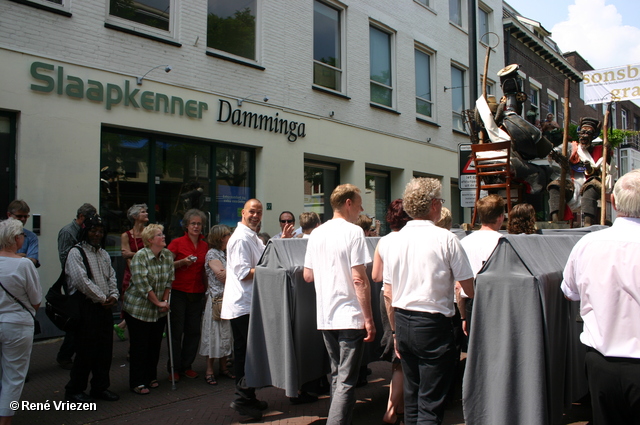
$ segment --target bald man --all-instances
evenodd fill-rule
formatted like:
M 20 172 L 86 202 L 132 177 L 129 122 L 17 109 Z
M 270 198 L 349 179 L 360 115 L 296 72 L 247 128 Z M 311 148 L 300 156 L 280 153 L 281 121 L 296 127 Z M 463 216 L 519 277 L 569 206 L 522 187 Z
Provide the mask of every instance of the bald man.
M 262 220 L 263 210 L 262 203 L 256 199 L 250 199 L 245 204 L 241 214 L 241 219 L 227 244 L 227 273 L 221 313 L 221 318 L 231 321 L 234 340 L 234 369 L 236 377 L 236 399 L 231 403 L 231 407 L 239 413 L 257 420 L 262 419 L 262 411 L 267 408 L 267 403 L 256 398 L 255 393 L 255 388 L 247 387 L 245 379 L 245 361 L 246 355 L 250 312 L 255 268 L 265 248 L 264 244 L 257 235 L 257 230 Z

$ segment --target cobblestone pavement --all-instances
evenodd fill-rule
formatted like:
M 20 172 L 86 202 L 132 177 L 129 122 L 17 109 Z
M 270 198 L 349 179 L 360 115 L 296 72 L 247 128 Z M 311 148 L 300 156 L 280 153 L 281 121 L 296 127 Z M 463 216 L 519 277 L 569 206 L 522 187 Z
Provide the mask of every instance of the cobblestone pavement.
M 145 396 L 134 394 L 128 388 L 129 363 L 125 360 L 129 341 L 114 340 L 114 353 L 111 371 L 111 389 L 122 397 L 118 402 L 96 401 L 95 410 L 89 411 L 56 410 L 53 404 L 64 402 L 64 386 L 69 378 L 69 372 L 58 367 L 55 358 L 61 342 L 60 338 L 34 343 L 28 381 L 24 387 L 21 402 L 38 403 L 49 403 L 51 409 L 29 410 L 19 409 L 14 418 L 13 425 L 132 424 L 141 425 L 176 424 L 238 424 L 252 422 L 228 407 L 234 396 L 233 380 L 216 376 L 218 386 L 207 385 L 204 380 L 205 360 L 199 355 L 193 367 L 200 375 L 197 379 L 181 378 L 174 391 L 164 369 L 169 354 L 164 343 L 159 366 L 160 387 Z M 269 402 L 269 407 L 260 423 L 279 425 L 325 424 L 330 399 L 326 395 L 315 403 L 296 405 L 290 403 L 283 390 L 275 388 L 266 388 L 257 391 L 259 398 Z M 357 402 L 353 417 L 353 425 L 383 424 L 381 418 L 386 407 L 390 374 L 390 363 L 376 362 L 369 365 L 372 371 L 367 385 L 356 390 Z M 444 425 L 463 425 L 461 402 L 457 396 L 446 411 Z M 573 422 L 578 419 L 584 419 L 584 409 L 573 409 L 571 417 L 567 416 L 565 424 L 583 425 L 588 422 Z

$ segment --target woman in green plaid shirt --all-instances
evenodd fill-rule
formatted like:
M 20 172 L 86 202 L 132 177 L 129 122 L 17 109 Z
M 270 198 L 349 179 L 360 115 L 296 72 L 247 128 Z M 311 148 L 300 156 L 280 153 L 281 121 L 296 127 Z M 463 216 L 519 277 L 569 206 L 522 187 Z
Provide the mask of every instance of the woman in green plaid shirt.
M 149 388 L 157 388 L 159 384 L 157 378 L 157 368 L 164 329 L 166 325 L 169 304 L 168 300 L 174 275 L 173 254 L 166 249 L 165 237 L 162 225 L 150 224 L 142 232 L 142 237 L 145 247 L 136 253 L 131 262 L 131 269 L 132 275 L 129 286 L 124 295 L 124 316 L 129 328 L 130 338 L 130 375 L 129 382 L 131 390 L 137 394 L 144 395 L 149 394 Z

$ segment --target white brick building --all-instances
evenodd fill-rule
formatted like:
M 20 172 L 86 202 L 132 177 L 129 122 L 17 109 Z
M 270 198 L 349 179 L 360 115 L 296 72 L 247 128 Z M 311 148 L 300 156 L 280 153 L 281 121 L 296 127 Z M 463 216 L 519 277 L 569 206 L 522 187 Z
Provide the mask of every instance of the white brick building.
M 9 153 L 3 161 L 2 208 L 14 197 L 28 201 L 33 214 L 41 214 L 41 270 L 54 277 L 58 269 L 56 238 L 58 230 L 72 219 L 81 203 L 92 202 L 111 223 L 114 237 L 127 225 L 122 215 L 132 203 L 145 202 L 150 205 L 151 219 L 165 224 L 169 234 L 178 232 L 177 223 L 185 208 L 196 205 L 211 213 L 212 222 L 236 223 L 238 206 L 254 195 L 266 205 L 262 229 L 275 235 L 279 211 L 291 210 L 295 216 L 307 209 L 325 212 L 322 196 L 337 184 L 350 182 L 365 190 L 365 212 L 382 220 L 388 202 L 400 196 L 407 181 L 414 176 L 434 176 L 443 180 L 445 204 L 454 211 L 454 223 L 463 221 L 457 185 L 458 171 L 457 145 L 469 142 L 458 111 L 472 107 L 471 95 L 478 95 L 486 45 L 477 41 L 478 63 L 470 63 L 469 2 L 426 0 L 138 0 L 0 0 L 0 149 Z M 478 31 L 501 33 L 502 3 L 494 0 L 477 5 Z M 489 72 L 491 92 L 497 92 L 496 72 L 504 66 L 502 45 L 492 51 Z M 247 119 L 262 120 L 263 129 L 241 124 Z M 283 119 L 295 137 L 278 131 Z M 158 65 L 138 85 L 135 79 Z M 199 197 L 185 196 L 200 185 Z M 241 126 L 231 123 L 239 116 Z M 489 43 L 503 42 L 494 37 Z

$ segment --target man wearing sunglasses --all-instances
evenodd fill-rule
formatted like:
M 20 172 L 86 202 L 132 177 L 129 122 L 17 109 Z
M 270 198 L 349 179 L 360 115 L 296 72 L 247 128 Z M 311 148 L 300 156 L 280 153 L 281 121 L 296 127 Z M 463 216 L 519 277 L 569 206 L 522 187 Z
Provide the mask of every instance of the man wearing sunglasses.
M 300 228 L 295 229 L 295 219 L 293 213 L 289 211 L 283 211 L 279 217 L 279 221 L 281 232 L 271 238 L 274 239 L 280 239 L 297 237 L 301 232 Z

